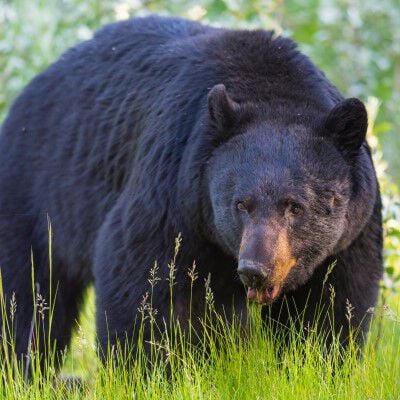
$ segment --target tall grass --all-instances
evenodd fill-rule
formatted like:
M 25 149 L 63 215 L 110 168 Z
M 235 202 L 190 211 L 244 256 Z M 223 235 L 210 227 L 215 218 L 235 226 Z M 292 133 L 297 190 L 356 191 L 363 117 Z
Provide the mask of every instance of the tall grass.
M 215 310 L 213 294 L 206 280 L 205 313 L 200 318 L 202 329 L 191 334 L 201 336 L 197 342 L 177 321 L 157 327 L 151 294 L 145 295 L 138 309 L 141 338 L 135 351 L 129 345 L 110 347 L 105 362 L 100 362 L 96 354 L 95 335 L 93 328 L 93 290 L 89 291 L 85 308 L 72 345 L 72 349 L 61 372 L 57 372 L 57 355 L 46 331 L 51 328 L 52 312 L 56 298 L 56 292 L 53 300 L 42 298 L 34 278 L 34 266 L 32 262 L 32 282 L 34 297 L 33 323 L 36 341 L 43 334 L 46 342 L 46 352 L 40 355 L 35 347 L 30 345 L 29 366 L 31 377 L 27 381 L 26 362 L 18 362 L 13 354 L 6 350 L 14 350 L 13 322 L 19 307 L 12 296 L 7 306 L 1 291 L 1 309 L 3 320 L 1 342 L 0 399 L 164 399 L 331 399 L 396 399 L 400 397 L 400 316 L 398 310 L 392 310 L 389 305 L 379 306 L 374 311 L 373 328 L 365 347 L 364 356 L 360 361 L 356 346 L 351 340 L 348 350 L 343 352 L 338 340 L 328 352 L 323 337 L 311 326 L 290 324 L 278 331 L 273 329 L 276 322 L 263 319 L 260 306 L 249 303 L 246 327 L 241 326 L 240 316 L 233 316 L 230 322 Z M 173 321 L 173 295 L 175 280 L 175 261 L 180 241 L 179 237 L 176 242 L 175 254 L 168 267 L 170 272 L 166 283 L 170 288 L 170 313 Z M 161 283 L 157 275 L 158 269 L 156 263 L 151 270 L 149 278 L 151 288 Z M 194 266 L 187 272 L 193 283 L 197 278 Z M 81 380 L 64 378 L 66 374 L 81 376 Z M 150 328 L 150 336 L 144 337 L 145 328 Z

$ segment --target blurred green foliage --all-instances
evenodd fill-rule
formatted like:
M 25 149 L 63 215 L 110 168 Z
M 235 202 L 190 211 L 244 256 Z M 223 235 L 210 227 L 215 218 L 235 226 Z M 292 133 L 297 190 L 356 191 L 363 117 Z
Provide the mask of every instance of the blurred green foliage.
M 384 193 L 386 243 L 386 269 L 385 286 L 394 287 L 400 282 L 400 238 L 398 188 L 387 174 L 384 159 L 388 160 L 390 173 L 396 182 L 400 182 L 400 137 L 396 129 L 400 123 L 400 0 L 266 0 L 43 0 L 0 0 L 0 122 L 4 119 L 11 102 L 31 78 L 57 58 L 65 49 L 79 41 L 90 38 L 94 31 L 106 22 L 152 13 L 179 15 L 223 26 L 233 27 L 274 29 L 278 33 L 290 35 L 299 42 L 300 47 L 327 75 L 339 88 L 345 96 L 356 96 L 367 102 L 369 97 L 373 96 L 369 114 L 373 114 L 373 129 L 370 133 L 370 142 L 379 137 L 374 146 L 376 163 Z M 380 107 L 373 98 L 380 99 Z

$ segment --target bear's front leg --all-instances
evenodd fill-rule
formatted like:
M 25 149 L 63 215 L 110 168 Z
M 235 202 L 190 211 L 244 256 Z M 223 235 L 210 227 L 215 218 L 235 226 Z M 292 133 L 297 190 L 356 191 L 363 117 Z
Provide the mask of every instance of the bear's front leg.
M 140 330 L 144 322 L 154 317 L 161 323 L 160 316 L 168 315 L 168 287 L 165 276 L 158 276 L 156 284 L 153 290 L 150 280 L 150 271 L 156 261 L 160 263 L 166 251 L 163 245 L 159 232 L 152 231 L 149 224 L 145 225 L 148 229 L 144 236 L 138 226 L 144 226 L 139 218 L 125 217 L 122 201 L 110 211 L 99 232 L 96 242 L 93 270 L 96 296 L 96 321 L 100 355 L 105 361 L 110 350 L 118 344 L 127 350 L 132 350 L 137 346 Z M 152 308 L 157 310 L 157 314 L 152 316 Z M 144 339 L 149 340 L 146 330 Z M 164 271 L 160 268 L 158 272 L 164 275 Z

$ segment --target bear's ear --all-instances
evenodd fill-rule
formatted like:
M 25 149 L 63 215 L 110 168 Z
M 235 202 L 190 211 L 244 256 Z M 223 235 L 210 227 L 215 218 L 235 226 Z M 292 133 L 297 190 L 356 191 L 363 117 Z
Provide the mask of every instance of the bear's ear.
M 222 135 L 226 134 L 226 131 L 234 125 L 238 117 L 239 108 L 240 108 L 239 104 L 232 100 L 227 93 L 226 88 L 223 84 L 217 84 L 209 91 L 208 98 L 208 108 L 211 121 Z
M 325 122 L 325 128 L 327 133 L 333 140 L 338 149 L 342 151 L 346 155 L 351 158 L 357 154 L 366 137 L 368 122 L 368 117 L 366 109 L 363 103 L 359 100 L 355 98 L 349 98 L 337 104 L 330 112 Z

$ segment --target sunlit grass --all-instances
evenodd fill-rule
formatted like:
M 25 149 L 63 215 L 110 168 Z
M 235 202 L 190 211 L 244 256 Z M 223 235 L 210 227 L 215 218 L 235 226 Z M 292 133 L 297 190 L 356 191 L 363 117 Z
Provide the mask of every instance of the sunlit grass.
M 400 329 L 398 297 L 391 297 L 390 303 L 376 308 L 372 331 L 366 346 L 363 359 L 359 360 L 353 347 L 343 355 L 338 346 L 328 353 L 324 350 L 321 338 L 312 329 L 300 330 L 290 327 L 285 332 L 291 339 L 289 345 L 282 346 L 282 342 L 279 338 L 271 336 L 271 330 L 263 326 L 259 306 L 251 305 L 249 309 L 249 321 L 246 336 L 236 321 L 227 324 L 213 309 L 211 297 L 207 314 L 201 319 L 208 328 L 200 344 L 192 345 L 177 323 L 170 332 L 154 342 L 154 351 L 150 369 L 143 361 L 145 356 L 141 345 L 133 361 L 128 368 L 122 351 L 113 350 L 113 359 L 101 364 L 96 355 L 94 320 L 94 291 L 90 289 L 65 363 L 60 373 L 56 374 L 54 367 L 54 354 L 49 354 L 47 371 L 43 376 L 38 367 L 39 356 L 33 352 L 32 356 L 33 376 L 28 384 L 23 370 L 14 363 L 1 360 L 0 399 L 45 399 L 49 398 L 88 399 L 170 399 L 331 399 L 397 399 L 399 395 L 400 375 Z M 80 376 L 82 384 L 73 386 L 71 382 L 62 378 L 68 375 Z M 143 313 L 143 321 L 150 321 Z M 39 325 L 41 316 L 39 311 L 38 317 Z

